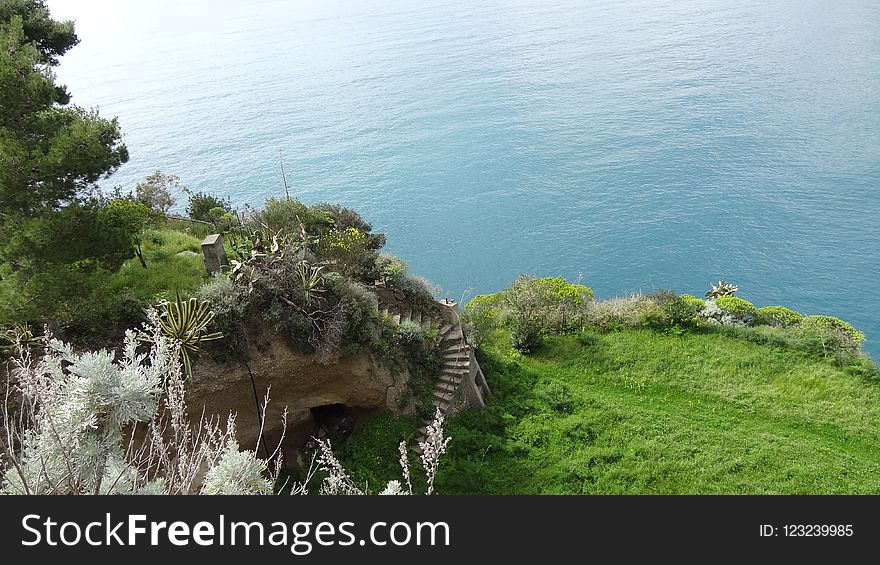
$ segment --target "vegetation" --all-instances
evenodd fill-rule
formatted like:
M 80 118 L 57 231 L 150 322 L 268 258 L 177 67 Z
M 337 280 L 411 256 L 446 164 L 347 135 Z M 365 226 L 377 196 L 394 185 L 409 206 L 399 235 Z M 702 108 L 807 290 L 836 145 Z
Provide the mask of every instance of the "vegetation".
M 756 307 L 750 302 L 741 298 L 733 296 L 721 296 L 714 300 L 714 303 L 724 312 L 742 319 L 753 319 L 757 312 Z
M 184 301 L 177 294 L 173 303 L 166 301 L 161 304 L 162 310 L 158 318 L 158 328 L 164 336 L 179 344 L 178 350 L 186 377 L 192 377 L 192 356 L 201 352 L 201 343 L 223 338 L 222 332 L 209 332 L 208 328 L 212 321 L 214 316 L 209 303 L 194 298 Z
M 445 494 L 807 493 L 875 493 L 880 491 L 880 435 L 871 423 L 878 417 L 880 390 L 875 376 L 871 382 L 815 355 L 770 344 L 758 344 L 715 332 L 675 335 L 638 328 L 606 332 L 591 330 L 547 339 L 534 356 L 516 354 L 508 330 L 497 330 L 483 348 L 480 362 L 495 395 L 485 411 L 463 413 L 448 424 L 453 440 L 446 465 L 438 478 L 438 490 Z
M 728 296 L 706 301 L 668 291 L 585 303 L 571 312 L 576 328 L 561 331 L 550 314 L 556 310 L 552 302 L 530 318 L 551 321 L 539 328 L 542 336 L 525 356 L 518 340 L 516 315 L 502 293 L 475 297 L 465 308 L 465 317 L 481 336 L 479 360 L 494 393 L 485 411 L 463 412 L 449 423 L 453 441 L 446 469 L 438 477 L 438 489 L 445 494 L 802 493 L 875 493 L 880 491 L 880 438 L 872 425 L 880 405 L 880 370 L 853 346 L 859 336 L 844 321 L 810 316 L 800 324 L 787 308 L 773 307 L 762 317 L 748 302 Z M 720 321 L 702 314 L 719 303 L 734 314 L 757 314 L 749 323 Z M 360 438 L 371 435 L 368 425 L 347 449 L 361 450 Z
M 4 0 L 0 5 L 0 91 L 3 97 L 0 107 L 0 287 L 0 297 L 11 300 L 0 307 L 0 323 L 19 323 L 59 316 L 74 301 L 83 299 L 89 287 L 77 283 L 97 269 L 115 270 L 132 252 L 131 239 L 99 221 L 100 203 L 93 193 L 94 183 L 128 160 L 128 153 L 115 120 L 102 119 L 97 112 L 70 104 L 70 95 L 63 86 L 56 84 L 51 68 L 58 64 L 58 59 L 78 42 L 72 22 L 52 21 L 44 2 L 34 0 Z
M 756 314 L 759 324 L 774 326 L 779 326 L 786 327 L 793 326 L 800 323 L 804 317 L 799 313 L 783 306 L 766 306 L 757 309 Z
M 705 296 L 710 299 L 716 299 L 722 297 L 732 296 L 739 290 L 738 286 L 723 280 L 720 280 L 717 285 L 713 284 L 710 284 L 710 290 L 705 293 Z

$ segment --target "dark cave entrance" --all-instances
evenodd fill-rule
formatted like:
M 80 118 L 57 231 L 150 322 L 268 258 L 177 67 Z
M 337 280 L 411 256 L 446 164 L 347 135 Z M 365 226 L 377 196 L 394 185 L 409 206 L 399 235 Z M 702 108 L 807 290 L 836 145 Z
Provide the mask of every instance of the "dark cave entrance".
M 330 440 L 333 446 L 337 447 L 346 441 L 356 429 L 382 410 L 373 408 L 350 407 L 340 402 L 310 407 L 311 419 L 288 427 L 283 441 L 284 461 L 285 467 L 297 469 L 304 467 L 308 467 L 317 446 L 316 438 L 322 440 Z

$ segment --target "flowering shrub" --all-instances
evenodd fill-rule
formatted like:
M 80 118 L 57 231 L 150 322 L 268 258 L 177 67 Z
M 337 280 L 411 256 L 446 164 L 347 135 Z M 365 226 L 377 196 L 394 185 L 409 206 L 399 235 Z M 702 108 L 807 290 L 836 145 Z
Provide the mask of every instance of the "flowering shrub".
M 783 306 L 766 306 L 757 309 L 756 314 L 756 321 L 761 324 L 773 326 L 788 327 L 793 326 L 801 322 L 804 317 L 799 313 Z
M 727 314 L 737 317 L 745 321 L 749 321 L 754 317 L 757 312 L 756 307 L 750 302 L 741 298 L 733 296 L 723 296 L 714 300 L 715 304 L 723 311 Z
M 847 322 L 832 316 L 820 315 L 806 316 L 801 322 L 801 327 L 805 329 L 836 332 L 845 336 L 851 340 L 856 346 L 860 346 L 866 335 Z

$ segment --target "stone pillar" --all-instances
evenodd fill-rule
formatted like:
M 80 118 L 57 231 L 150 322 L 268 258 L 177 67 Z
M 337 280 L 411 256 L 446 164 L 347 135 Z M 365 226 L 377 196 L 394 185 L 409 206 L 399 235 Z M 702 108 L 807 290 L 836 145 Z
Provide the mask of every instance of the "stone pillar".
M 223 239 L 221 234 L 209 234 L 203 241 L 201 245 L 205 261 L 205 265 L 208 273 L 212 274 L 220 270 L 221 266 L 228 264 L 223 243 Z

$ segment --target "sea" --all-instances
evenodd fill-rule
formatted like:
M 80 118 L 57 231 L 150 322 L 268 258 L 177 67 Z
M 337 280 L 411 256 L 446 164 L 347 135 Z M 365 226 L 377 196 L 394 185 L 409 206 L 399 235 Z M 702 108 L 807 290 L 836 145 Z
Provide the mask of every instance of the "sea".
M 741 296 L 760 306 L 782 304 L 807 314 L 833 314 L 867 332 L 867 350 L 880 359 L 880 4 L 874 0 L 432 0 L 150 0 L 48 0 L 53 16 L 75 20 L 81 41 L 54 71 L 79 105 L 118 119 L 132 159 L 101 185 L 129 189 L 154 170 L 177 175 L 189 189 L 227 196 L 236 207 L 260 207 L 267 197 L 284 197 L 282 163 L 291 195 L 308 203 L 337 202 L 356 209 L 388 239 L 387 250 L 407 260 L 413 273 L 429 278 L 454 300 L 501 289 L 519 274 L 579 278 L 601 297 L 668 289 L 700 295 L 721 278 L 738 284 Z

